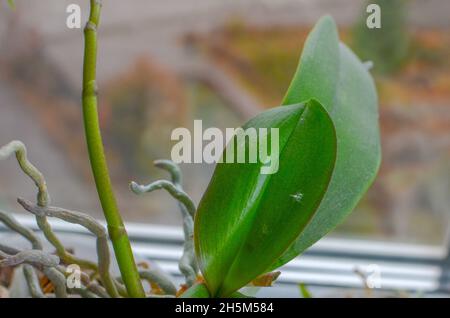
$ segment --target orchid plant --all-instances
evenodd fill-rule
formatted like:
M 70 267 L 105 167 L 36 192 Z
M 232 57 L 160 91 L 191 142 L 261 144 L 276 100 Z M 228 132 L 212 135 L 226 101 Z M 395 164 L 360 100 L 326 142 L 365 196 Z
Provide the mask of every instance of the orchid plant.
M 378 123 L 378 104 L 376 90 L 367 66 L 346 46 L 340 42 L 336 25 L 331 17 L 327 16 L 320 19 L 306 40 L 298 68 L 280 106 L 263 112 L 245 124 L 244 128 L 278 128 L 280 141 L 279 171 L 272 175 L 261 174 L 261 163 L 218 163 L 211 181 L 198 207 L 183 189 L 180 168 L 169 160 L 157 160 L 154 165 L 170 173 L 170 180 L 160 180 L 148 185 L 130 184 L 131 191 L 139 195 L 163 188 L 178 201 L 182 216 L 185 239 L 183 254 L 178 266 L 185 279 L 185 284 L 178 288 L 169 275 L 152 266 L 141 268 L 136 264 L 123 220 L 118 208 L 110 180 L 98 119 L 96 74 L 97 54 L 97 31 L 100 22 L 101 0 L 90 0 L 91 12 L 84 33 L 85 40 L 82 102 L 86 138 L 92 171 L 107 224 L 107 229 L 87 214 L 51 206 L 49 193 L 45 179 L 38 169 L 29 162 L 25 146 L 19 141 L 14 141 L 0 148 L 0 160 L 15 155 L 21 169 L 36 184 L 38 191 L 36 203 L 18 198 L 19 205 L 36 217 L 36 221 L 45 238 L 57 250 L 54 254 L 44 251 L 40 236 L 18 223 L 10 214 L 0 212 L 0 222 L 27 239 L 32 245 L 31 249 L 21 250 L 0 243 L 0 266 L 21 267 L 32 297 L 137 297 L 246 297 L 239 290 L 248 285 L 269 286 L 278 276 L 277 268 L 295 258 L 341 223 L 354 208 L 375 178 L 381 161 L 380 141 Z M 86 227 L 97 239 L 97 262 L 78 258 L 66 249 L 53 231 L 47 218 L 56 218 Z M 73 263 L 82 269 L 82 288 L 68 288 L 66 283 L 67 269 Z M 112 244 L 121 275 L 117 278 L 111 273 L 109 243 Z M 53 285 L 52 291 L 43 291 L 39 278 L 45 276 Z M 151 288 L 148 292 L 144 290 L 142 281 L 149 281 Z M 248 150 L 250 140 L 243 145 Z

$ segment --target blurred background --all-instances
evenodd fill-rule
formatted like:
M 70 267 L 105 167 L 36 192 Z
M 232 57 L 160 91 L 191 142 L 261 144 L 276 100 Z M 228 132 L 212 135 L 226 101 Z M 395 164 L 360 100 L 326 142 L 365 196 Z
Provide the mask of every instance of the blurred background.
M 450 212 L 450 29 L 450 0 L 372 0 L 382 7 L 382 29 L 368 30 L 365 24 L 367 2 L 360 0 L 230 0 L 224 1 L 202 0 L 105 0 L 102 16 L 98 69 L 101 123 L 114 184 L 125 221 L 173 225 L 180 224 L 176 205 L 164 191 L 136 198 L 128 189 L 130 179 L 145 183 L 167 176 L 152 167 L 152 160 L 170 157 L 172 128 L 193 126 L 193 119 L 202 119 L 205 127 L 237 127 L 262 110 L 278 105 L 294 72 L 307 34 L 320 16 L 331 13 L 339 25 L 341 38 L 353 48 L 362 59 L 374 61 L 373 72 L 379 92 L 383 156 L 383 162 L 377 181 L 349 219 L 334 232 L 332 236 L 439 245 L 446 243 Z M 30 158 L 46 176 L 54 205 L 84 211 L 98 218 L 102 217 L 89 167 L 84 139 L 80 105 L 83 44 L 82 30 L 66 28 L 67 6 L 74 2 L 82 7 L 83 24 L 86 19 L 88 0 L 17 0 L 17 9 L 13 12 L 0 0 L 0 145 L 19 138 L 28 146 Z M 35 191 L 32 184 L 21 173 L 13 160 L 0 163 L 0 208 L 22 213 L 15 202 L 18 195 L 32 199 Z M 198 202 L 214 170 L 212 165 L 186 164 L 182 166 L 186 191 Z

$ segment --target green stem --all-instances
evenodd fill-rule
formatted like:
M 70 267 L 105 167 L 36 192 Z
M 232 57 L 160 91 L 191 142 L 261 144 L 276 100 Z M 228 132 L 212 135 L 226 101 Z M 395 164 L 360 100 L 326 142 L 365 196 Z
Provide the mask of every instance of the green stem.
M 130 242 L 123 223 L 116 201 L 113 191 L 106 161 L 100 129 L 97 107 L 96 64 L 97 54 L 97 29 L 99 22 L 101 7 L 101 0 L 90 0 L 91 7 L 90 16 L 85 29 L 85 46 L 83 72 L 83 112 L 86 137 L 91 165 L 98 193 L 108 226 L 109 235 L 112 242 L 117 260 L 121 273 L 123 281 L 127 289 L 128 293 L 131 297 L 145 297 L 145 295 L 131 248 Z

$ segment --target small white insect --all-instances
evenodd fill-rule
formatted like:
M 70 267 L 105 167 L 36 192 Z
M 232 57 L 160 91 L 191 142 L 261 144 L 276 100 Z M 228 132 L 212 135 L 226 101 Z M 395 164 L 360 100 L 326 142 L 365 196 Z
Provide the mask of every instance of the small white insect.
M 300 193 L 292 194 L 291 197 L 297 202 L 301 202 L 302 198 L 303 198 L 303 194 L 299 192 Z

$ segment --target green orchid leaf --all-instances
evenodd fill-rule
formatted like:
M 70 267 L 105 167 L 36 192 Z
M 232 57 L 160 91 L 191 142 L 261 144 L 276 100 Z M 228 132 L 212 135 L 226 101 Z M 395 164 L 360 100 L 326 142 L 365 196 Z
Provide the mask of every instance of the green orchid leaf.
M 339 67 L 339 39 L 337 29 L 333 19 L 329 16 L 325 16 L 318 21 L 305 42 L 301 58 L 296 72 L 290 85 L 282 104 L 287 105 L 296 104 L 315 98 L 327 109 L 332 105 L 335 96 Z
M 312 98 L 316 98 L 321 101 L 331 117 L 335 126 L 338 140 L 336 165 L 330 185 L 317 212 L 310 223 L 290 248 L 270 269 L 275 269 L 297 256 L 341 223 L 355 207 L 376 177 L 381 161 L 381 152 L 378 122 L 378 102 L 375 86 L 372 78 L 366 68 L 350 49 L 341 43 L 334 53 L 330 51 L 324 56 L 317 49 L 319 44 L 330 40 L 329 30 L 323 26 L 330 23 L 328 18 L 319 22 L 306 44 L 301 61 L 300 71 L 296 75 L 290 90 L 296 90 L 295 94 L 289 91 L 287 95 L 292 97 L 289 101 L 301 102 Z M 314 79 L 321 76 L 332 67 L 330 76 L 323 85 Z M 335 63 L 339 62 L 338 73 L 335 73 Z M 310 83 L 315 81 L 317 87 L 311 87 Z M 334 97 L 330 98 L 329 92 L 334 92 Z M 335 38 L 329 49 L 335 46 Z M 314 62 L 310 56 L 315 56 Z M 295 100 L 296 95 L 299 99 Z
M 305 103 L 279 107 L 264 112 L 248 122 L 243 128 L 278 128 L 279 141 L 278 172 L 271 174 L 261 174 L 262 163 L 218 163 L 211 181 L 200 203 L 195 220 L 195 245 L 197 258 L 211 295 L 215 297 L 227 297 L 266 271 L 268 267 L 285 252 L 309 222 L 321 201 L 330 181 L 336 158 L 336 138 L 334 126 L 328 114 L 319 102 L 311 100 Z M 247 151 L 252 146 L 247 138 L 241 146 Z M 277 138 L 271 130 L 267 130 L 271 140 Z M 231 141 L 224 153 L 232 146 Z
M 208 290 L 205 284 L 203 283 L 197 283 L 192 286 L 183 293 L 179 298 L 210 298 L 210 295 Z

